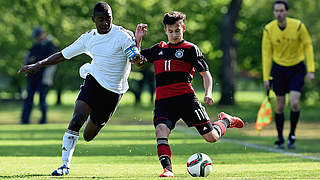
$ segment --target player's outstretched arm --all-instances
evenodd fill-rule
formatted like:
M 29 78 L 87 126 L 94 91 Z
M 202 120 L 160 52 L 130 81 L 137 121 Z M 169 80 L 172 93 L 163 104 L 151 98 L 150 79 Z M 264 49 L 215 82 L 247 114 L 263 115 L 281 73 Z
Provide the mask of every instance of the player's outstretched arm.
M 22 72 L 30 73 L 34 73 L 38 71 L 39 69 L 48 65 L 52 65 L 57 64 L 66 60 L 63 56 L 61 52 L 58 52 L 54 54 L 43 60 L 39 61 L 36 63 L 28 65 L 23 66 L 18 72 L 19 73 L 24 73 Z
M 214 99 L 212 97 L 212 77 L 210 73 L 210 71 L 206 71 L 202 72 L 199 72 L 202 77 L 203 81 L 203 84 L 205 89 L 205 93 L 204 102 L 209 105 L 212 105 L 214 103 Z

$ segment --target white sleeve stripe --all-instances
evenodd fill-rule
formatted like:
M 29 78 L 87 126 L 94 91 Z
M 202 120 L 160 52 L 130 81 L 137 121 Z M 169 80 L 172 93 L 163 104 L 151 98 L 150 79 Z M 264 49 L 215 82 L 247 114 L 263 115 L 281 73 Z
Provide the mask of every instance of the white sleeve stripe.
M 197 46 L 194 46 L 196 51 L 197 57 L 198 57 L 202 56 L 202 52 L 200 50 Z

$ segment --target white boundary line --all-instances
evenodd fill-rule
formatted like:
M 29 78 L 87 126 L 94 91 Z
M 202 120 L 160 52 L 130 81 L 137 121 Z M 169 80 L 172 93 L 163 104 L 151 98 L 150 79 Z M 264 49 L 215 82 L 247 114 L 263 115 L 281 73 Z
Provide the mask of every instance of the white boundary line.
M 220 141 L 237 144 L 237 145 L 241 145 L 247 147 L 258 149 L 263 149 L 261 150 L 272 152 L 283 154 L 291 156 L 299 157 L 299 158 L 315 160 L 316 161 L 320 161 L 320 158 L 313 156 L 306 156 L 296 153 L 287 151 L 274 148 L 271 148 L 255 144 L 244 142 L 243 142 L 236 140 L 227 138 L 223 138 L 218 141 Z M 188 128 L 178 127 L 176 127 L 177 130 L 184 133 L 189 134 L 198 135 L 198 133 L 192 129 Z

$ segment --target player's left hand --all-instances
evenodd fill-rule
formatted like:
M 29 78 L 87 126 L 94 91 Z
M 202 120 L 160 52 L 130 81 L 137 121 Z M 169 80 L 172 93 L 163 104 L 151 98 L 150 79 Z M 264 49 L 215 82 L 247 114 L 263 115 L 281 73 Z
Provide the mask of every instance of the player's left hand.
M 148 25 L 146 24 L 138 24 L 136 28 L 136 30 L 135 35 L 141 37 L 145 36 L 147 33 L 147 29 Z
M 315 77 L 314 72 L 308 72 L 307 75 L 307 79 L 310 84 Z
M 129 61 L 133 64 L 135 64 L 140 67 L 144 65 L 145 64 L 147 60 L 141 55 L 140 54 L 136 54 L 133 58 L 133 59 Z
M 136 28 L 135 36 L 136 40 L 136 41 L 141 42 L 142 38 L 142 37 L 146 36 L 147 32 L 147 29 L 148 25 L 146 24 L 138 24 Z
M 204 102 L 208 105 L 212 105 L 214 103 L 214 99 L 212 97 L 206 96 L 204 98 Z

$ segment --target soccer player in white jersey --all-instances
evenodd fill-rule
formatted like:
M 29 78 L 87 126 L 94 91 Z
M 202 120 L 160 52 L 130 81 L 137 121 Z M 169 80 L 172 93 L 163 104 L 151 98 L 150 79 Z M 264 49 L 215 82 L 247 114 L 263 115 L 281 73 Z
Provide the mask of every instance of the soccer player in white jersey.
M 83 135 L 85 141 L 91 141 L 108 121 L 116 109 L 119 102 L 122 96 L 128 89 L 128 78 L 131 68 L 131 62 L 138 62 L 143 59 L 139 52 L 132 32 L 125 29 L 123 27 L 112 24 L 112 11 L 110 6 L 105 2 L 98 2 L 94 7 L 92 19 L 96 26 L 96 29 L 93 29 L 83 34 L 72 44 L 61 51 L 52 55 L 45 59 L 34 64 L 24 66 L 18 72 L 22 72 L 33 73 L 42 67 L 59 63 L 67 60 L 84 53 L 92 58 L 91 63 L 84 64 L 80 69 L 80 76 L 85 79 L 75 103 L 73 116 L 63 137 L 62 154 L 62 166 L 52 172 L 52 176 L 61 176 L 69 174 L 70 164 L 73 153 L 79 137 L 79 130 L 87 120 Z

